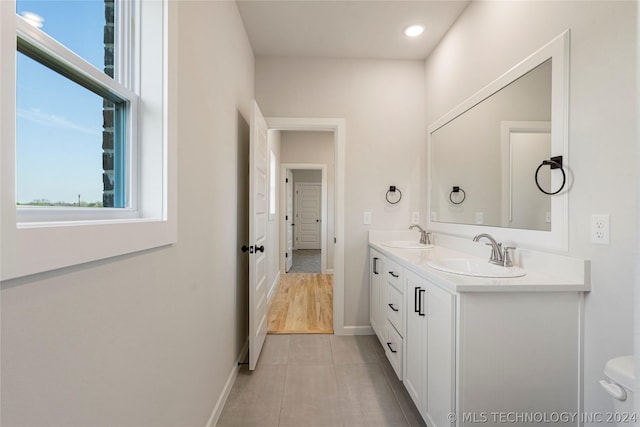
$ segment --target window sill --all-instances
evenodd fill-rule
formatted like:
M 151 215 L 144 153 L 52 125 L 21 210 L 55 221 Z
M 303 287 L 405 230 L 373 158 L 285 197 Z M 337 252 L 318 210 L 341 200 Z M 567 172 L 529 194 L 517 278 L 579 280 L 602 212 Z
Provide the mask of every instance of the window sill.
M 36 206 L 21 206 L 16 209 L 18 228 L 29 227 L 33 225 L 39 226 L 51 224 L 55 226 L 67 224 L 75 225 L 82 222 L 93 221 L 131 220 L 140 218 L 139 211 L 132 209 L 102 208 L 38 207 Z
M 1 280 L 6 280 L 77 265 L 173 244 L 177 239 L 177 229 L 176 220 L 142 218 L 98 221 L 78 221 L 58 223 L 22 223 L 12 228 L 6 227 L 3 231 L 3 238 Z M 8 241 L 12 243 L 11 247 L 7 246 Z
M 163 220 L 160 218 L 145 218 L 134 217 L 130 218 L 105 219 L 85 220 L 76 220 L 54 221 L 39 221 L 17 222 L 17 229 L 43 228 L 68 227 L 104 225 L 117 224 L 135 223 L 154 222 L 158 222 Z

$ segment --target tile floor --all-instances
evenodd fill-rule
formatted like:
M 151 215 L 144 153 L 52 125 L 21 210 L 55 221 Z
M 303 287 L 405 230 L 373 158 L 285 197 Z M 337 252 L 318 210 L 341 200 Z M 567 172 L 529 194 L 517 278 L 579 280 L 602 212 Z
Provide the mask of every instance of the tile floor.
M 217 424 L 218 427 L 277 427 L 332 427 L 337 426 L 352 427 L 365 426 L 370 427 L 421 426 L 425 425 L 401 382 L 397 378 L 386 358 L 382 347 L 375 336 L 295 335 L 268 335 L 256 371 L 249 373 L 245 365 L 240 371 Z
M 305 272 L 308 273 L 321 273 L 321 250 L 294 250 L 292 256 L 292 267 L 287 273 Z

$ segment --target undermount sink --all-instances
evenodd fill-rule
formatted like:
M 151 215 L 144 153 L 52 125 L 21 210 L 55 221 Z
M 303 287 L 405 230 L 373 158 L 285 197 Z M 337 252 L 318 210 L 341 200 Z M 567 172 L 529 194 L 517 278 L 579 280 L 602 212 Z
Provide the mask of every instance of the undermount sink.
M 518 267 L 505 267 L 489 263 L 490 262 L 479 261 L 462 258 L 441 258 L 428 261 L 427 265 L 437 270 L 455 274 L 478 277 L 497 278 L 512 278 L 525 276 L 527 272 L 523 269 Z
M 381 243 L 384 246 L 395 248 L 408 249 L 428 249 L 433 247 L 433 245 L 428 245 L 413 241 L 399 240 L 392 240 L 394 241 L 389 241 Z

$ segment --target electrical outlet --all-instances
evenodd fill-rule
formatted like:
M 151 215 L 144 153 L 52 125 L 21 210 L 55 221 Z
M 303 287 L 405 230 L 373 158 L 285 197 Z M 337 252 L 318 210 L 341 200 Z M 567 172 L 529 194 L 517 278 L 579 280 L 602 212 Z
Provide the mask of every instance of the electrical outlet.
M 484 224 L 483 212 L 476 212 L 475 215 L 475 220 L 476 224 Z
M 551 212 L 546 212 L 546 216 L 545 217 L 546 223 L 551 223 L 552 219 L 551 218 Z
M 432 211 L 431 214 L 430 218 L 432 222 L 438 221 L 437 220 L 437 213 L 436 211 Z
M 606 245 L 610 244 L 610 219 L 609 214 L 593 214 L 591 217 L 591 239 L 592 243 Z
M 364 212 L 363 217 L 363 224 L 366 225 L 371 225 L 372 221 L 372 213 L 370 212 Z
M 420 220 L 420 216 L 419 212 L 412 212 L 411 217 L 411 223 L 414 224 L 419 224 Z

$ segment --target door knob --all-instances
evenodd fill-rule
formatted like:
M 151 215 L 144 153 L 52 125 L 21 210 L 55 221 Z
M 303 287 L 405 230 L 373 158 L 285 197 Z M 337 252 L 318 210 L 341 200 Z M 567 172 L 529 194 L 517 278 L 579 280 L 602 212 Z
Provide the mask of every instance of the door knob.
M 263 252 L 264 254 L 264 247 L 263 245 L 261 246 L 257 246 L 256 245 L 255 250 L 256 254 L 258 252 Z
M 243 245 L 241 249 L 243 253 L 245 253 L 249 251 L 251 253 L 253 253 L 253 246 L 251 246 Z

